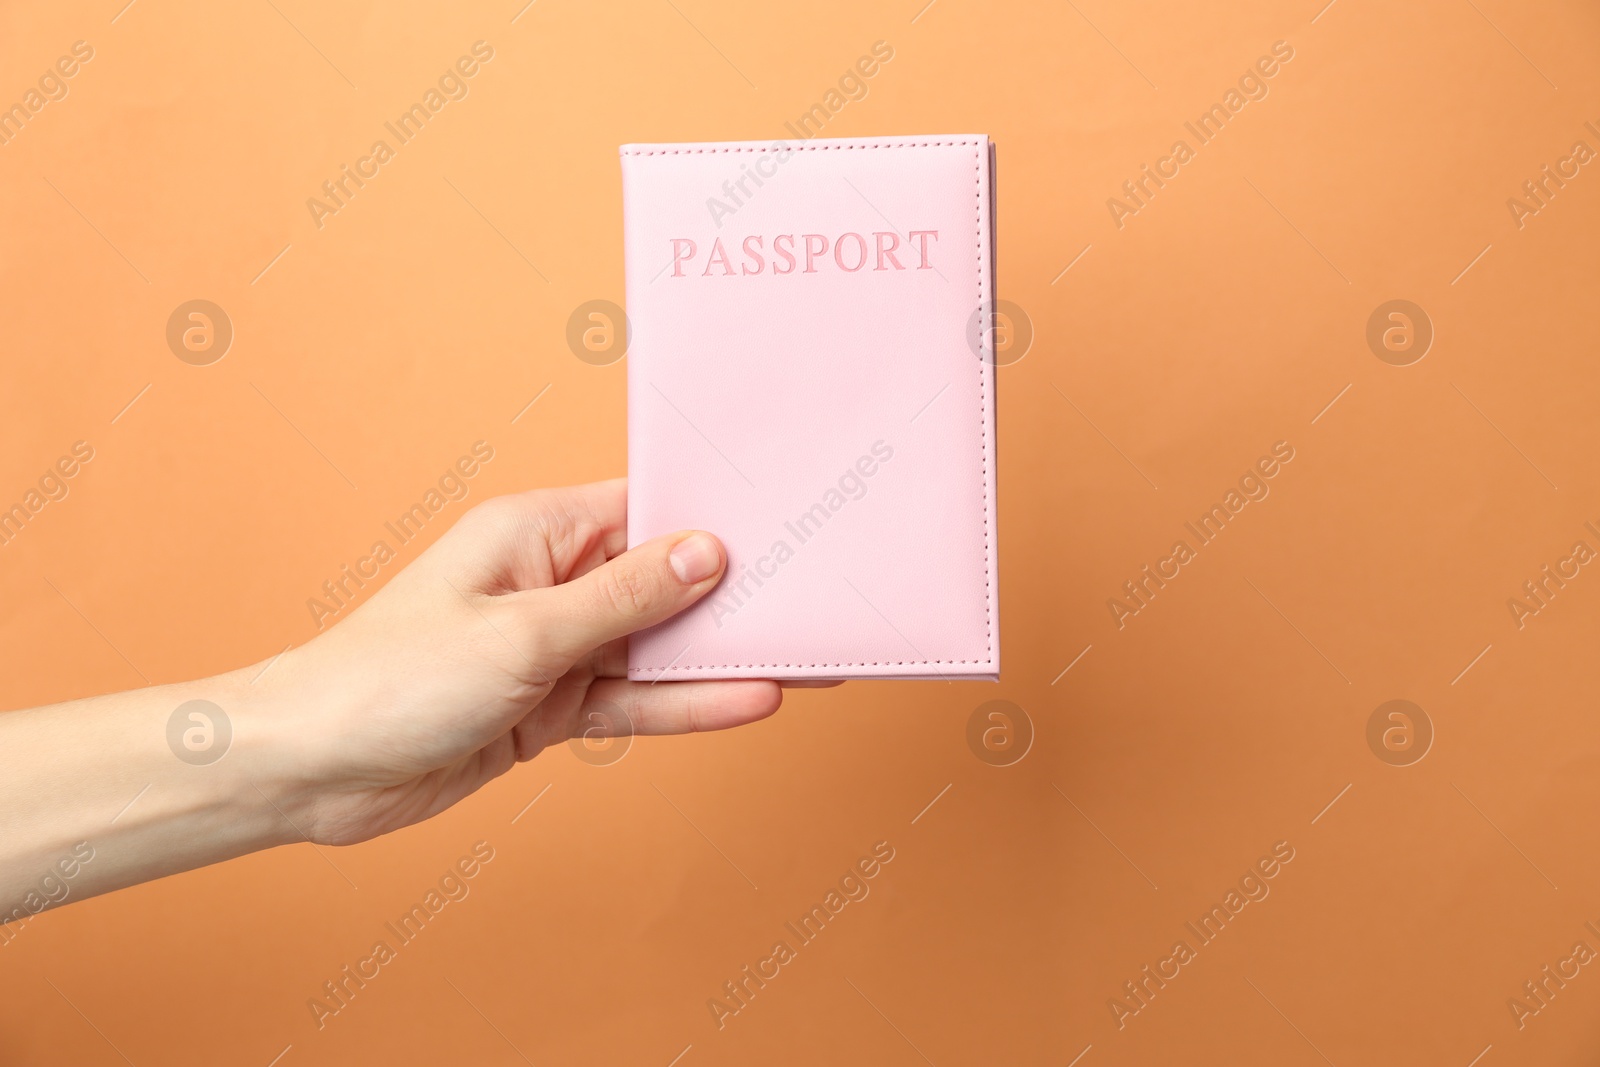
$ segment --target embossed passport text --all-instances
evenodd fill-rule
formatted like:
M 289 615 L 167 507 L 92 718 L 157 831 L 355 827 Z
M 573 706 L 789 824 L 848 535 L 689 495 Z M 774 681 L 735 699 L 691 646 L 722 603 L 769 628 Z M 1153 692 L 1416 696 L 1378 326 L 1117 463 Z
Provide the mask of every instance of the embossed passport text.
M 719 536 L 730 554 L 727 574 L 710 595 L 680 616 L 632 637 L 628 676 L 646 680 L 740 678 L 999 678 L 994 359 L 991 332 L 994 280 L 991 148 L 984 134 L 768 143 L 642 144 L 622 147 L 628 348 L 630 546 L 681 528 L 702 528 Z

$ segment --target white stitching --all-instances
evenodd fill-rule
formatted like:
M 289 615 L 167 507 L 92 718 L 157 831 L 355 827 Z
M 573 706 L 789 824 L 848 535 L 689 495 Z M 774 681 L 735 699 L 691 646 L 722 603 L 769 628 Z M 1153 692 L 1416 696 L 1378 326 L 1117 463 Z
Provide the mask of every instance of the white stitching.
M 669 670 L 724 669 L 804 668 L 821 667 L 888 666 L 939 664 L 985 664 L 992 663 L 992 659 L 976 660 L 964 660 L 863 661 L 859 662 L 774 664 L 708 664 L 675 666 L 666 668 L 644 667 L 631 667 L 628 671 L 638 673 L 661 672 Z
M 982 142 L 968 141 L 924 142 L 876 143 L 857 145 L 837 145 L 833 144 L 786 146 L 791 151 L 842 150 L 861 148 L 944 147 L 968 146 L 978 147 Z M 620 154 L 634 156 L 666 155 L 744 152 L 769 152 L 773 148 L 769 145 L 761 144 L 754 146 L 737 146 L 710 148 L 642 150 L 632 149 L 622 149 Z
M 988 455 L 989 434 L 982 352 L 984 332 L 980 329 L 979 365 L 981 473 L 983 485 L 985 600 L 986 645 L 991 649 L 989 657 L 981 660 L 928 660 L 782 664 L 689 664 L 664 667 L 629 667 L 629 673 L 663 673 L 673 670 L 800 668 L 950 664 L 993 664 L 992 581 L 988 559 L 991 517 L 988 510 Z M 975 194 L 977 269 L 979 308 L 983 306 L 984 278 L 982 157 L 975 151 Z M 982 147 L 984 142 L 962 140 L 950 142 L 910 142 L 854 144 L 829 144 L 790 146 L 790 150 L 807 151 L 865 148 L 936 147 Z M 624 156 L 640 156 L 771 151 L 768 145 L 686 149 L 621 150 Z

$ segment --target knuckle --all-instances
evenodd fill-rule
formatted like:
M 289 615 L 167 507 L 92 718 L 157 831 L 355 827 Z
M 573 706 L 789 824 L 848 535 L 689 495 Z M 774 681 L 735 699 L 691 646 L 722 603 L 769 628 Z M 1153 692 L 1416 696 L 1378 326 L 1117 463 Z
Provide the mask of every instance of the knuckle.
M 643 616 L 649 612 L 653 603 L 654 583 L 636 568 L 624 566 L 613 566 L 605 569 L 601 584 L 601 592 L 607 604 L 620 615 L 631 618 Z
M 530 528 L 547 528 L 557 519 L 564 518 L 564 509 L 553 505 L 553 493 L 547 490 L 533 490 L 491 497 L 470 507 L 461 522 L 474 524 L 484 529 L 499 533 L 514 533 Z
M 472 506 L 462 518 L 459 525 L 466 529 L 479 533 L 498 534 L 506 532 L 515 525 L 517 510 L 513 504 L 504 497 L 494 497 Z
M 684 721 L 688 732 L 693 733 L 704 732 L 704 701 L 696 694 L 696 690 L 692 689 L 682 695 Z

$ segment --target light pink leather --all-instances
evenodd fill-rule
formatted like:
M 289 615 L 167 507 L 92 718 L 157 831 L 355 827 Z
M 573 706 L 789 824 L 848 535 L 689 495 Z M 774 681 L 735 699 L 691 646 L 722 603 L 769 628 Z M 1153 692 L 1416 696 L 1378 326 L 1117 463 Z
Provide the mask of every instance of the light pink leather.
M 629 544 L 687 527 L 715 532 L 729 550 L 729 572 L 707 600 L 666 623 L 633 636 L 629 655 L 629 678 L 999 678 L 994 365 L 968 343 L 969 322 L 994 300 L 990 146 L 984 134 L 807 141 L 784 146 L 767 142 L 631 145 L 622 147 L 629 358 Z M 775 272 L 785 264 L 778 235 L 793 235 L 791 273 Z

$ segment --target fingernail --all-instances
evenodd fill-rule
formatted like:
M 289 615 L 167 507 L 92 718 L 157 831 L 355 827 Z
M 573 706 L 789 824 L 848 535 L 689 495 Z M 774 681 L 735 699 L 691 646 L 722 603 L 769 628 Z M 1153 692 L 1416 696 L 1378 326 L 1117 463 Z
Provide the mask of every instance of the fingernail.
M 671 568 L 680 581 L 688 585 L 693 585 L 714 575 L 721 565 L 720 553 L 713 539 L 706 534 L 696 533 L 685 538 L 672 548 L 669 555 Z

